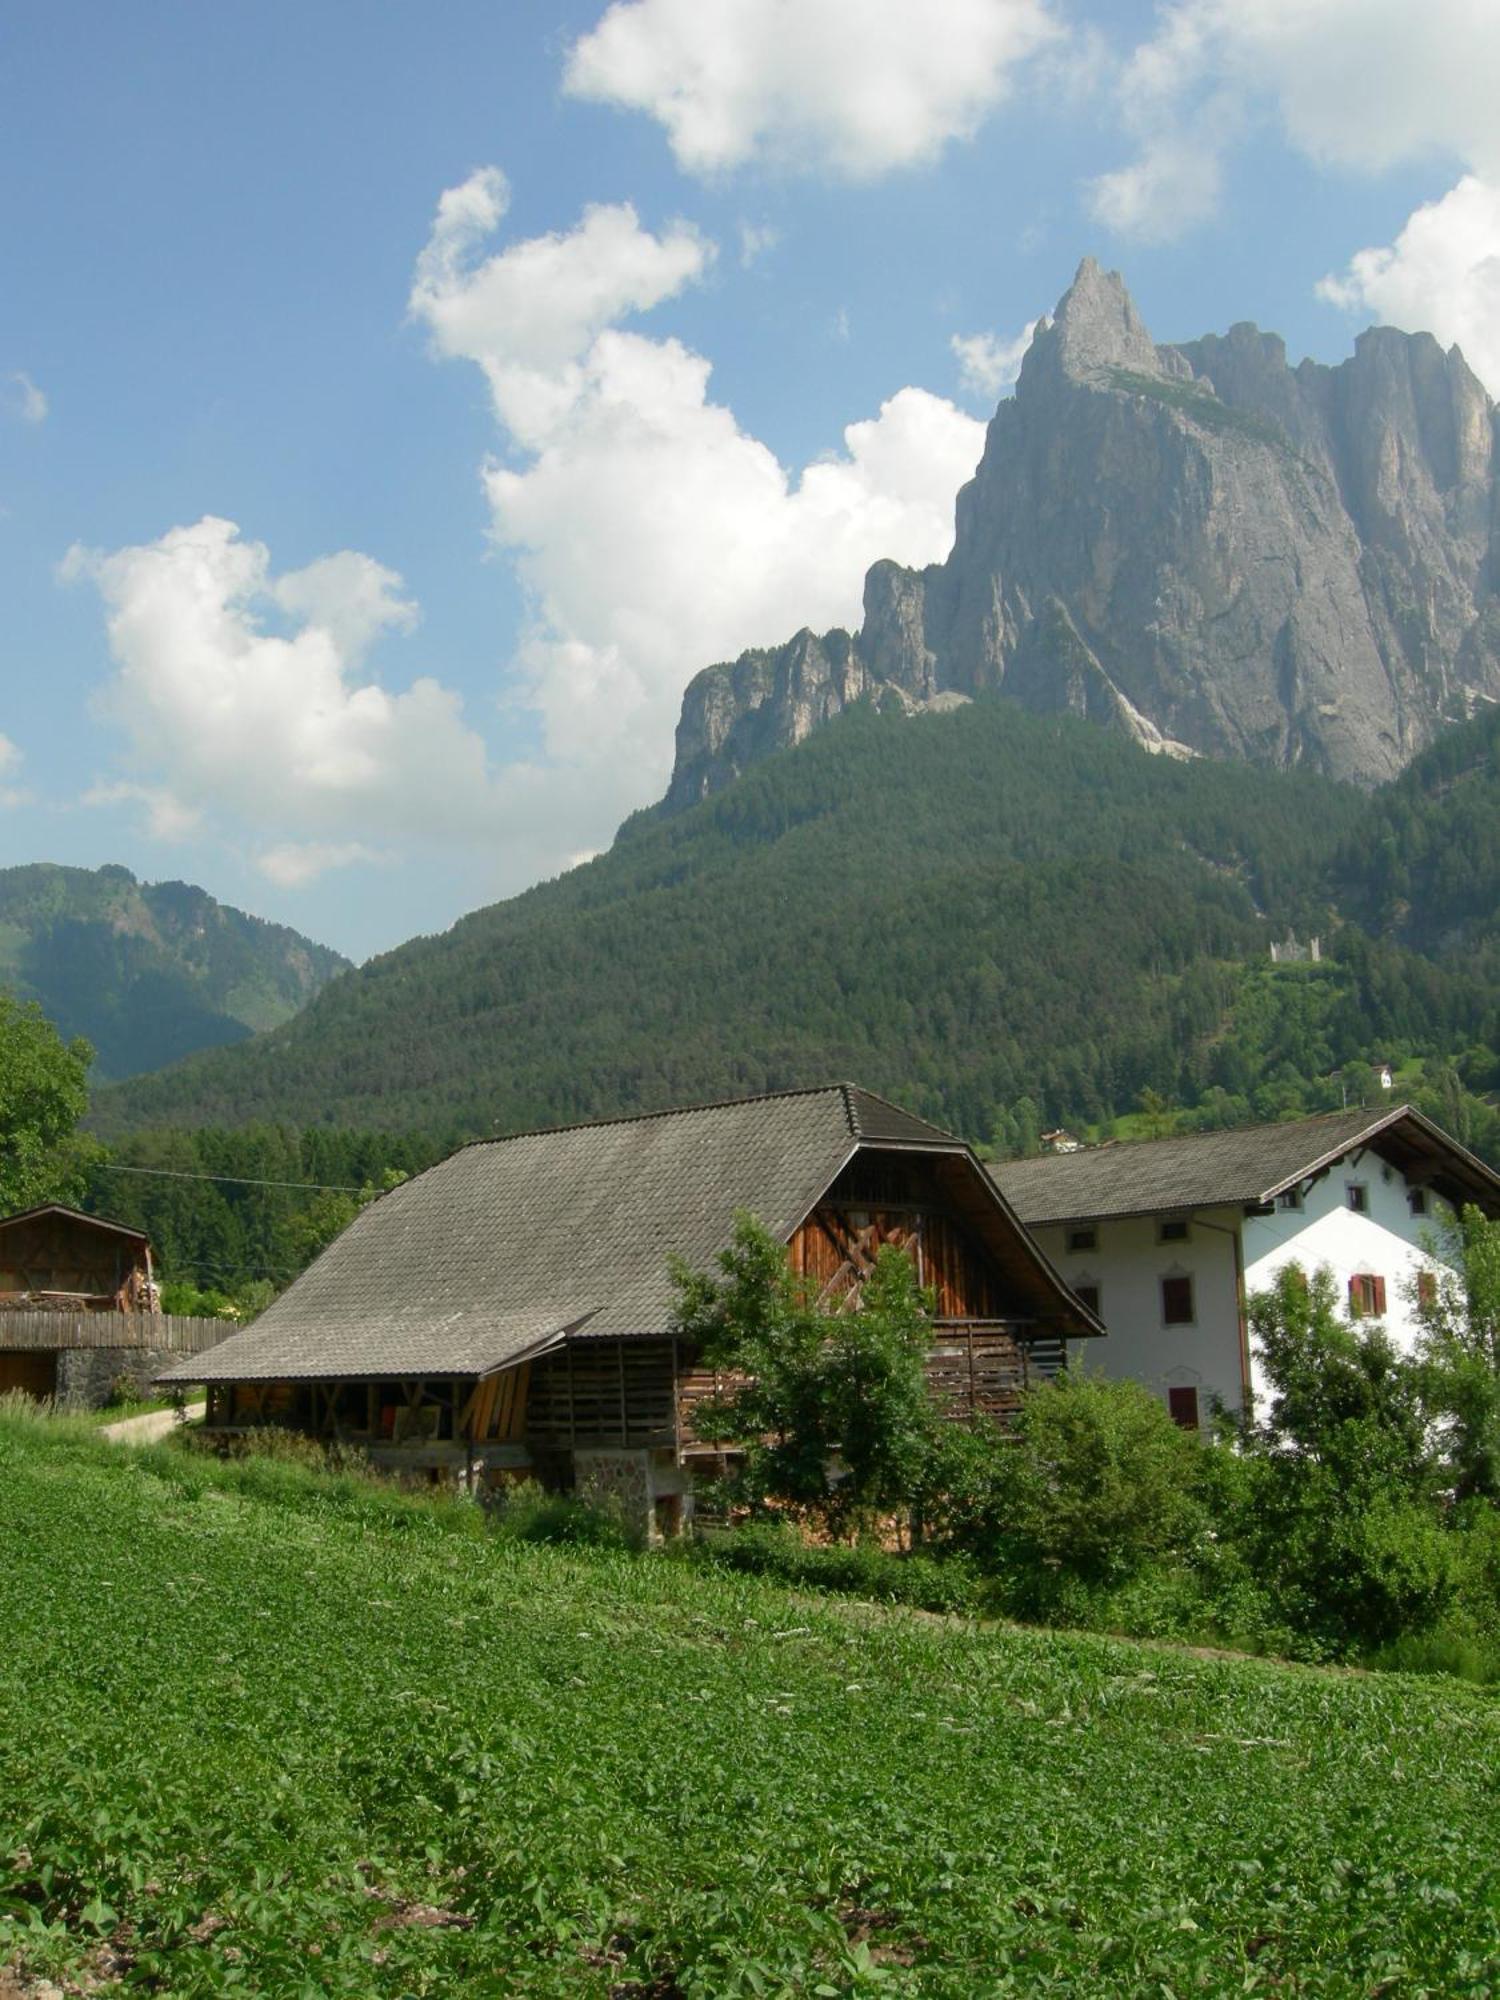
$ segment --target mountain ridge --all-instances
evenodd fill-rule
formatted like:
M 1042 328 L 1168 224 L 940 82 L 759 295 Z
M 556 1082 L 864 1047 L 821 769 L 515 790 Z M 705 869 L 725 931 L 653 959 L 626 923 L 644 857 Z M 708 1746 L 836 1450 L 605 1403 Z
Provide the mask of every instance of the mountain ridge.
M 1013 395 L 997 408 L 975 476 L 957 495 L 953 552 L 920 572 L 883 560 L 868 571 L 859 631 L 810 632 L 702 670 L 685 691 L 664 812 L 678 812 L 863 698 L 909 709 L 997 690 L 1040 713 L 1076 713 L 1159 751 L 1312 767 L 1367 786 L 1389 779 L 1445 728 L 1500 698 L 1500 416 L 1456 347 L 1445 353 L 1431 335 L 1369 328 L 1342 364 L 1287 363 L 1284 341 L 1243 321 L 1224 334 L 1163 346 L 1153 341 L 1121 278 L 1086 258 L 1052 319 L 1038 322 Z
M 199 1049 L 231 1043 L 285 1022 L 336 974 L 349 969 L 349 960 L 289 928 L 241 911 L 182 881 L 143 883 L 117 863 L 91 870 L 41 862 L 0 869 L 0 983 L 24 1001 L 35 1001 L 67 1038 L 81 1034 L 95 1046 L 97 1079 L 118 1079 L 164 1066 Z

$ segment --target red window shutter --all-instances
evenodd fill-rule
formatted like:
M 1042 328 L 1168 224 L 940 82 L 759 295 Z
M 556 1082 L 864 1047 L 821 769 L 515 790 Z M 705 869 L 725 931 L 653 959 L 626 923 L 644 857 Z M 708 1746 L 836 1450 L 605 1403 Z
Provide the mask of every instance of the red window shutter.
M 1348 1285 L 1349 1308 L 1353 1315 L 1360 1316 L 1365 1310 L 1364 1294 L 1362 1277 L 1356 1274 L 1349 1278 Z
M 1192 1284 L 1191 1278 L 1187 1276 L 1165 1277 L 1161 1282 L 1162 1313 L 1164 1325 L 1191 1324 L 1194 1318 Z
M 1167 1394 L 1169 1413 L 1174 1423 L 1181 1427 L 1196 1430 L 1200 1427 L 1197 1389 L 1190 1387 L 1169 1387 Z
M 1386 1312 L 1386 1284 L 1383 1276 L 1377 1275 L 1371 1279 L 1372 1301 L 1372 1309 L 1375 1316 L 1384 1316 Z
M 1429 1270 L 1421 1270 L 1417 1275 L 1417 1294 L 1419 1306 L 1429 1308 L 1437 1304 L 1438 1290 L 1436 1274 Z

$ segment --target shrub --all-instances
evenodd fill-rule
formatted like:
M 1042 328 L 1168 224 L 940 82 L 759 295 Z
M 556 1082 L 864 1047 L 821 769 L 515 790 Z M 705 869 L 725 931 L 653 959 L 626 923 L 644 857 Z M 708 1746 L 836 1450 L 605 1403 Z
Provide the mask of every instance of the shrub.
M 1042 1616 L 1063 1580 L 1097 1591 L 1115 1588 L 1155 1561 L 1186 1557 L 1210 1525 L 1201 1494 L 1204 1450 L 1197 1438 L 1175 1425 L 1160 1401 L 1138 1385 L 1072 1371 L 1027 1393 L 1010 1434 L 991 1426 L 946 1439 L 932 1477 L 948 1486 L 930 1502 L 925 1518 L 946 1546 L 965 1551 L 1006 1580 L 1008 1597 Z
M 527 1479 L 498 1490 L 486 1503 L 495 1532 L 506 1539 L 527 1543 L 625 1550 L 639 1545 L 639 1537 L 631 1534 L 617 1511 L 590 1503 L 573 1494 L 549 1492 L 536 1482 Z

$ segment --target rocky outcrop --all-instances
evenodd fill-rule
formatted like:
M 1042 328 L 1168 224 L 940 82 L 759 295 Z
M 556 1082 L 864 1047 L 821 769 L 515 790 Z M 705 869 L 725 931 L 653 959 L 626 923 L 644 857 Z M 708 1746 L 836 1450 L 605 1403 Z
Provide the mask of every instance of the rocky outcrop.
M 916 573 L 886 561 L 869 571 L 859 633 L 810 634 L 698 675 L 685 694 L 668 809 L 691 803 L 864 696 L 910 705 L 997 690 L 1040 712 L 1074 712 L 1161 750 L 1314 765 L 1335 777 L 1373 784 L 1391 776 L 1445 725 L 1500 697 L 1500 463 L 1495 408 L 1457 350 L 1385 327 L 1365 332 L 1344 364 L 1288 366 L 1283 341 L 1248 324 L 1180 346 L 1156 346 L 1119 277 L 1088 261 L 1027 352 L 1015 394 L 996 411 L 974 479 L 957 496 L 955 547 L 947 562 Z

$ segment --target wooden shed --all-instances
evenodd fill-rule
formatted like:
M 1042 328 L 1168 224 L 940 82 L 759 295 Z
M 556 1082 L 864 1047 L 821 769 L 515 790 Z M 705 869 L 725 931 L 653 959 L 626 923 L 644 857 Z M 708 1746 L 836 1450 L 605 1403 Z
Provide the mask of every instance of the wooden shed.
M 1061 1366 L 1065 1341 L 1102 1331 L 1053 1270 L 963 1141 L 850 1084 L 516 1135 L 472 1145 L 368 1207 L 259 1320 L 173 1374 L 209 1383 L 208 1425 L 226 1434 L 271 1422 L 360 1445 L 385 1464 L 491 1482 L 524 1470 L 550 1484 L 614 1494 L 629 1512 L 670 1529 L 691 1492 L 693 1467 L 718 1459 L 694 1434 L 693 1407 L 715 1384 L 673 1333 L 670 1255 L 703 1269 L 731 1241 L 737 1215 L 748 1210 L 773 1230 L 828 1307 L 854 1309 L 878 1247 L 893 1242 L 912 1256 L 938 1303 L 930 1373 L 934 1392 L 955 1417 L 1012 1410 L 1027 1382 Z

